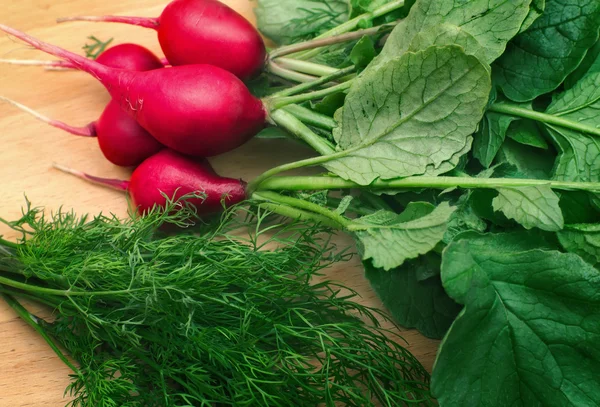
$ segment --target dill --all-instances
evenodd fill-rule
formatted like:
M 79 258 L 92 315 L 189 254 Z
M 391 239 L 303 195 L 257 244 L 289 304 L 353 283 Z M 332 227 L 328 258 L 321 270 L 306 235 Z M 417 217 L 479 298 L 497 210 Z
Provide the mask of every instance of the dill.
M 87 57 L 96 60 L 100 54 L 103 53 L 113 40 L 113 38 L 108 39 L 107 41 L 103 41 L 92 35 L 87 38 L 93 42 L 87 43 L 81 48 L 85 51 Z
M 322 270 L 349 257 L 330 242 L 332 230 L 306 223 L 284 223 L 258 206 L 235 208 L 200 233 L 189 223 L 189 208 L 175 212 L 171 203 L 164 212 L 155 211 L 143 218 L 120 220 L 113 216 L 77 217 L 74 213 L 60 211 L 46 218 L 41 210 L 28 206 L 20 220 L 6 223 L 24 234 L 16 245 L 0 240 L 0 288 L 10 305 L 58 351 L 57 343 L 76 361 L 68 394 L 73 397 L 70 406 L 110 407 L 115 406 L 366 406 L 433 405 L 428 388 L 428 374 L 416 359 L 379 325 L 380 312 L 355 303 L 356 292 L 320 276 Z M 40 302 L 52 307 L 56 318 L 52 323 L 29 314 L 12 296 Z M 164 228 L 170 223 L 189 228 L 174 235 Z
M 310 40 L 346 21 L 347 15 L 334 7 L 330 2 L 321 2 L 323 7 L 313 9 L 302 7 L 298 8 L 298 12 L 302 14 L 302 18 L 295 18 L 290 20 L 283 28 L 284 32 L 291 33 L 287 42 L 294 43 Z

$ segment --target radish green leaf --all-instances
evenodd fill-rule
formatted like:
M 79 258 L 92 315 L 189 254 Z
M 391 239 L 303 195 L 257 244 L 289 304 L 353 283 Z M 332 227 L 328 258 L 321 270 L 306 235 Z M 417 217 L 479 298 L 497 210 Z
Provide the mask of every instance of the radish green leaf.
M 447 293 L 456 301 L 465 306 L 442 343 L 432 377 L 432 392 L 442 406 L 501 406 L 540 407 L 554 405 L 591 406 L 600 404 L 600 349 L 598 345 L 600 339 L 600 272 L 576 255 L 541 249 L 532 249 L 533 241 L 523 244 L 512 234 L 481 235 L 465 234 L 445 250 L 442 263 L 442 281 Z
M 462 49 L 456 46 L 432 47 L 416 53 L 407 53 L 386 63 L 376 70 L 367 69 L 361 81 L 354 84 L 347 97 L 344 106 L 336 115 L 339 126 L 334 133 L 340 151 L 325 166 L 331 171 L 342 177 L 367 186 L 378 178 L 387 179 L 425 174 L 433 175 L 448 171 L 458 164 L 460 157 L 469 151 L 472 140 L 472 135 L 483 115 L 491 88 L 490 75 L 487 67 L 474 57 L 466 55 Z

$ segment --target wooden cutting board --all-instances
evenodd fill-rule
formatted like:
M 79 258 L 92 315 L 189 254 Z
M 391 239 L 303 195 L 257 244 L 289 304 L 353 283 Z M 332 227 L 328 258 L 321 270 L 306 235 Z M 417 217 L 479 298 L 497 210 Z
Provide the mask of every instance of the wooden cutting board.
M 110 212 L 125 216 L 126 204 L 124 194 L 90 185 L 50 168 L 54 161 L 101 176 L 127 178 L 131 170 L 116 167 L 104 160 L 94 139 L 71 136 L 52 128 L 5 104 L 0 104 L 0 184 L 3 196 L 0 200 L 0 217 L 13 220 L 19 216 L 26 197 L 36 206 L 44 206 L 50 211 L 62 207 L 75 210 L 78 214 Z M 114 37 L 114 43 L 135 42 L 145 46 L 162 56 L 154 31 L 120 24 L 74 23 L 55 24 L 56 18 L 64 16 L 116 14 L 138 16 L 159 16 L 167 0 L 24 0 L 4 2 L 0 10 L 0 22 L 24 31 L 49 42 L 79 53 L 88 36 L 93 35 L 103 40 Z M 0 407 L 61 407 L 69 400 L 62 395 L 69 382 L 69 371 L 36 333 L 20 320 L 4 303 L 0 303 Z M 0 65 L 0 94 L 25 104 L 47 116 L 77 125 L 83 125 L 97 118 L 109 99 L 103 87 L 86 74 L 79 72 L 46 72 L 41 68 Z M 289 141 L 255 140 L 236 151 L 211 160 L 216 169 L 224 175 L 250 179 L 275 165 L 309 156 L 310 152 Z M 365 279 L 357 260 L 337 266 L 331 273 L 333 277 L 356 289 L 361 294 L 363 304 L 381 306 Z M 438 342 L 426 339 L 413 330 L 402 333 L 412 351 L 429 369 L 432 365 Z M 0 58 L 47 59 L 52 58 L 0 33 Z M 253 21 L 252 3 L 246 0 L 224 1 L 249 19 Z M 4 226 L 0 226 L 0 233 L 9 238 L 16 237 Z M 338 245 L 350 245 L 352 240 L 341 235 Z M 38 310 L 44 316 L 47 310 Z

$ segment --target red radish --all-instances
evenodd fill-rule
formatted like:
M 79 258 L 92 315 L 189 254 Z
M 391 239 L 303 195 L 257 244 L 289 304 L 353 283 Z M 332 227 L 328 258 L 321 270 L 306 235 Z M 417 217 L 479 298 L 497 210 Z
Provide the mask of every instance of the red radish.
M 265 64 L 267 55 L 264 42 L 256 29 L 242 16 L 226 5 L 216 0 L 174 0 L 164 10 L 158 18 L 147 18 L 116 16 L 102 16 L 98 17 L 82 16 L 59 19 L 58 22 L 71 21 L 92 21 L 115 22 L 136 25 L 157 30 L 160 44 L 164 53 L 172 65 L 208 64 L 220 67 L 234 74 L 244 81 L 260 73 Z
M 147 71 L 164 68 L 165 64 L 155 55 L 151 51 L 144 47 L 136 44 L 124 43 L 109 48 L 100 54 L 96 60 L 97 62 L 107 66 L 121 69 L 125 69 L 133 71 Z
M 96 61 L 104 65 L 116 68 L 138 71 L 144 71 L 162 68 L 169 64 L 166 58 L 160 59 L 154 55 L 151 51 L 139 45 L 130 43 L 115 45 L 99 55 Z M 18 65 L 39 65 L 51 68 L 55 68 L 76 69 L 75 65 L 66 61 L 52 61 L 30 60 L 8 59 L 0 59 L 0 62 Z
M 75 135 L 91 137 L 96 136 L 103 155 L 112 163 L 119 166 L 136 166 L 165 147 L 156 140 L 135 121 L 128 116 L 114 101 L 109 102 L 98 120 L 83 127 L 71 126 L 60 121 L 50 119 L 21 104 L 7 98 L 0 96 L 0 100 L 5 101 L 20 109 L 29 113 L 38 119 L 52 126 L 63 130 Z
M 232 150 L 246 142 L 265 126 L 266 110 L 261 100 L 255 98 L 238 78 L 223 69 L 209 65 L 188 65 L 142 72 L 130 71 L 112 68 L 36 39 L 22 32 L 0 24 L 0 29 L 43 51 L 73 63 L 77 68 L 89 73 L 98 79 L 106 88 L 117 103 L 145 129 L 161 143 L 181 153 L 203 157 L 216 155 Z
M 56 120 L 50 119 L 21 104 L 0 96 L 0 100 L 6 101 L 46 123 L 75 135 L 92 137 L 96 136 L 103 155 L 113 164 L 121 166 L 136 166 L 146 159 L 164 148 L 164 147 L 113 101 L 109 102 L 98 120 L 83 127 L 75 127 Z M 116 68 L 142 71 L 162 68 L 163 64 L 152 52 L 141 46 L 134 44 L 121 44 L 108 49 L 99 56 L 97 61 L 105 65 Z M 61 61 L 55 62 L 50 61 L 53 65 L 74 68 L 73 64 Z
M 223 205 L 230 206 L 246 200 L 245 182 L 235 179 L 222 177 L 216 174 L 206 159 L 194 160 L 170 150 L 166 149 L 145 160 L 142 164 L 135 169 L 129 181 L 101 178 L 93 176 L 61 166 L 54 165 L 59 169 L 77 176 L 88 181 L 122 191 L 127 191 L 139 213 L 143 214 L 156 205 L 163 208 L 166 204 L 166 198 L 178 198 L 195 193 L 203 193 L 204 199 L 191 199 L 187 202 L 196 207 L 199 215 L 213 214 L 222 211 Z

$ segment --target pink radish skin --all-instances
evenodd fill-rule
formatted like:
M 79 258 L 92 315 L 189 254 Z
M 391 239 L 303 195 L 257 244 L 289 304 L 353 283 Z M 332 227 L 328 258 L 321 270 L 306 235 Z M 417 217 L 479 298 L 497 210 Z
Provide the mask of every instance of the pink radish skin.
M 88 17 L 84 16 L 59 19 L 58 22 L 71 21 L 96 21 L 125 23 L 155 29 L 163 51 L 172 65 L 210 64 L 224 69 L 244 80 L 250 79 L 261 72 L 265 64 L 267 56 L 265 45 L 260 35 L 254 26 L 242 16 L 226 5 L 216 0 L 173 0 L 164 10 L 158 18 L 146 18 L 114 16 Z
M 111 101 L 107 105 L 99 119 L 93 123 L 97 137 L 100 149 L 107 160 L 116 165 L 125 167 L 136 166 L 149 157 L 166 148 L 153 137 L 142 127 L 134 120 L 125 113 L 115 101 Z
M 0 24 L 0 29 L 43 51 L 73 63 L 78 69 L 88 72 L 100 81 L 119 105 L 144 128 L 161 143 L 183 154 L 205 157 L 217 155 L 234 149 L 245 143 L 265 126 L 266 110 L 261 100 L 255 98 L 238 78 L 223 69 L 209 65 L 188 65 L 142 72 L 129 71 L 111 68 L 55 46 L 40 41 L 22 32 Z
M 63 171 L 70 173 L 88 181 L 115 189 L 128 192 L 135 206 L 140 214 L 144 214 L 156 205 L 163 208 L 166 204 L 166 197 L 177 199 L 189 194 L 200 193 L 205 194 L 205 199 L 190 199 L 185 201 L 197 208 L 198 215 L 208 215 L 220 212 L 226 207 L 239 203 L 246 199 L 245 182 L 236 179 L 221 177 L 216 174 L 208 162 L 204 159 L 192 159 L 170 150 L 163 150 L 146 160 L 138 167 L 134 171 L 129 181 L 101 178 L 57 165 L 54 166 Z
M 95 61 L 99 63 L 111 67 L 135 71 L 148 71 L 163 68 L 165 66 L 161 60 L 148 49 L 136 44 L 127 43 L 114 46 L 101 53 Z
M 145 71 L 162 68 L 171 64 L 164 58 L 160 59 L 154 55 L 151 51 L 139 45 L 130 43 L 115 45 L 99 55 L 96 61 L 104 65 L 116 68 L 137 71 Z M 51 68 L 76 69 L 75 65 L 66 61 L 52 61 L 30 60 L 6 59 L 0 59 L 0 62 L 18 65 L 32 65 L 45 66 Z

